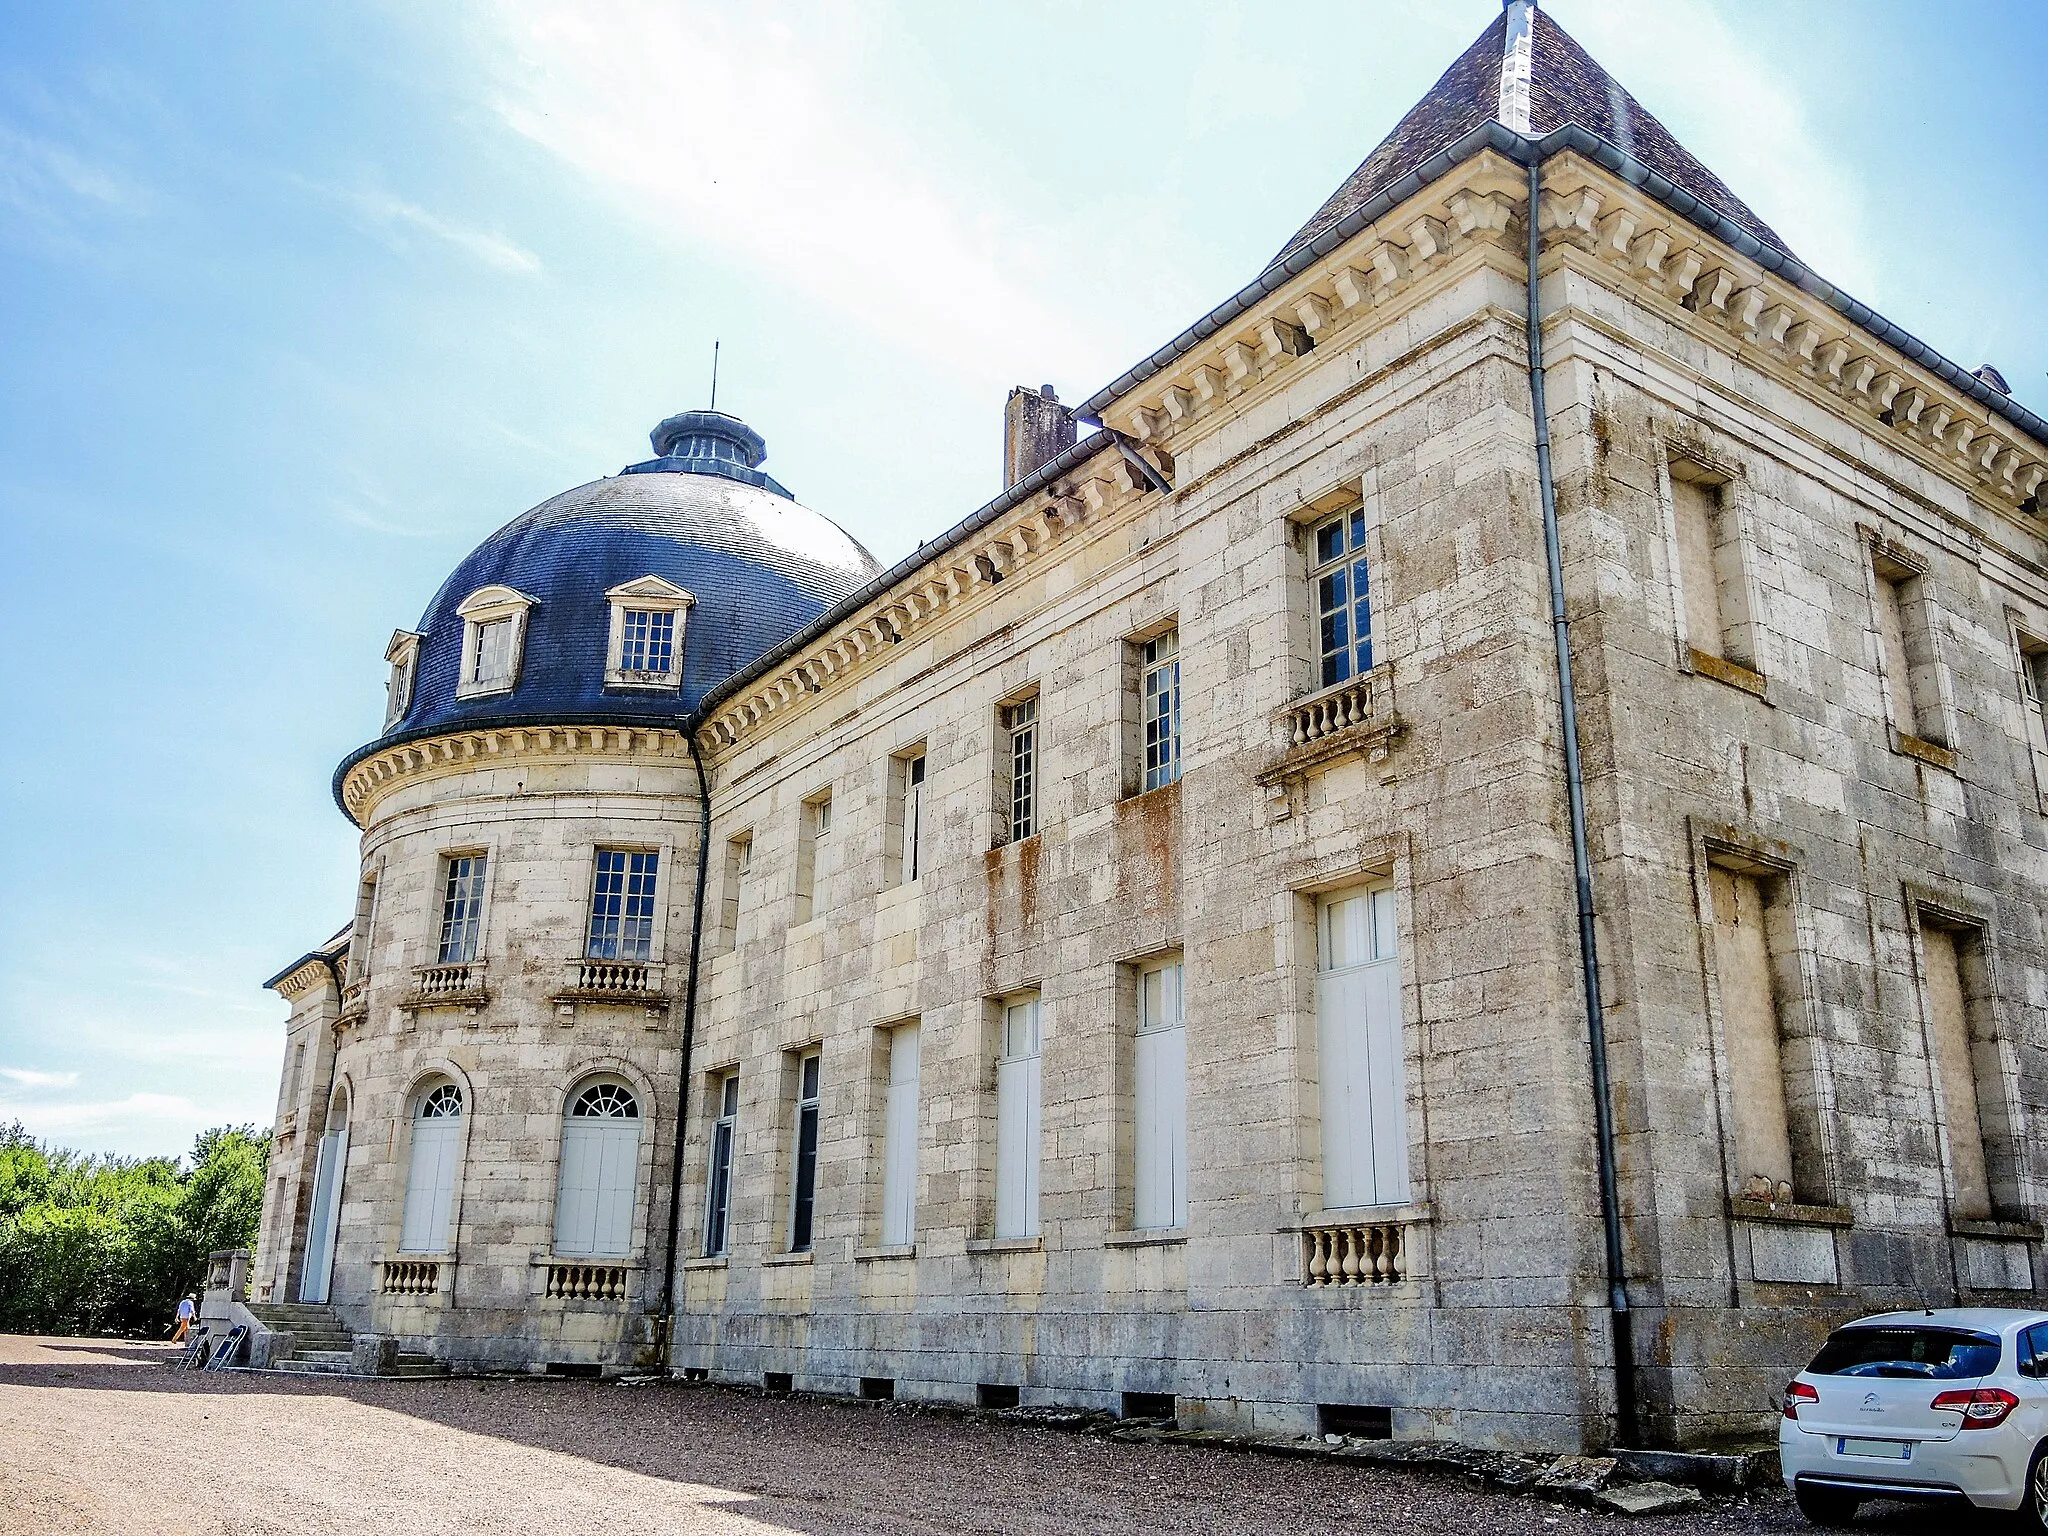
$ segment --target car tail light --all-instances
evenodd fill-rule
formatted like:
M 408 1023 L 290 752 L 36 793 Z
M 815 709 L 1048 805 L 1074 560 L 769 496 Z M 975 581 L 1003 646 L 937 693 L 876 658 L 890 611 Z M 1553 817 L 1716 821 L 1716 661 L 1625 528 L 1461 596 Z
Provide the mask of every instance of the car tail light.
M 1787 1419 L 1798 1420 L 1798 1407 L 1802 1404 L 1818 1404 L 1819 1396 L 1817 1390 L 1809 1384 L 1795 1379 L 1786 1387 L 1783 1398 L 1783 1416 Z
M 2001 1425 L 2019 1403 L 2017 1396 L 2001 1389 L 1980 1389 L 1971 1390 L 1954 1390 L 1942 1392 L 1931 1403 L 1933 1409 L 1959 1412 L 1962 1416 L 1962 1429 L 1987 1429 Z

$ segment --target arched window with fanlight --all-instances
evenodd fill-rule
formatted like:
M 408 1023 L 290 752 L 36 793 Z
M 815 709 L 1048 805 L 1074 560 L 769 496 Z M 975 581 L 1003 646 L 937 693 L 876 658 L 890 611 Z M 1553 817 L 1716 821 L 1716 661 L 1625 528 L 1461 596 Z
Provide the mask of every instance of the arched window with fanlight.
M 641 1120 L 640 1106 L 630 1087 L 607 1079 L 582 1086 L 571 1095 L 564 1115 L 554 1248 L 562 1256 L 619 1257 L 631 1251 Z
M 447 1252 L 464 1107 L 462 1091 L 456 1084 L 444 1081 L 420 1093 L 413 1114 L 410 1162 L 400 1246 L 402 1252 L 439 1253 Z

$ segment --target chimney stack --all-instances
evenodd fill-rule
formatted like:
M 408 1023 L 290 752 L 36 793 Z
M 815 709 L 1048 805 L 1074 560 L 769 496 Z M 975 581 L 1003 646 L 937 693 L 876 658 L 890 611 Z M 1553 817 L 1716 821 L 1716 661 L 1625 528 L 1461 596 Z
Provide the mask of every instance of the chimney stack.
M 1035 391 L 1021 385 L 1013 388 L 1006 403 L 1004 415 L 1004 487 L 1006 491 L 1077 442 L 1077 429 L 1070 412 L 1058 401 L 1053 385 L 1047 384 Z

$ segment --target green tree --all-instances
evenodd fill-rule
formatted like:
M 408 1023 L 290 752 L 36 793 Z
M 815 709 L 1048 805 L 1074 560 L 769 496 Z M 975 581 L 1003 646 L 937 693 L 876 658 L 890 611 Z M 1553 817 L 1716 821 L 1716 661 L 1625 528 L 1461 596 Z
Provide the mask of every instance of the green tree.
M 94 1156 L 43 1146 L 17 1123 L 0 1127 L 0 1331 L 155 1334 L 165 1329 L 179 1296 L 202 1286 L 210 1252 L 253 1245 L 259 1225 L 269 1138 L 249 1125 L 214 1128 L 196 1138 L 188 1169 L 179 1159 Z

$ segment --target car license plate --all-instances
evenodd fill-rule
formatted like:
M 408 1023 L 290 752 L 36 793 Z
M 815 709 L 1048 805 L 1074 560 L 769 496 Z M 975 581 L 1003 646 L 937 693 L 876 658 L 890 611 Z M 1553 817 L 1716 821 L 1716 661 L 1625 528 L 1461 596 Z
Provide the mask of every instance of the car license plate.
M 1911 1442 L 1870 1439 L 1843 1438 L 1838 1440 L 1838 1455 L 1896 1460 L 1910 1460 Z

